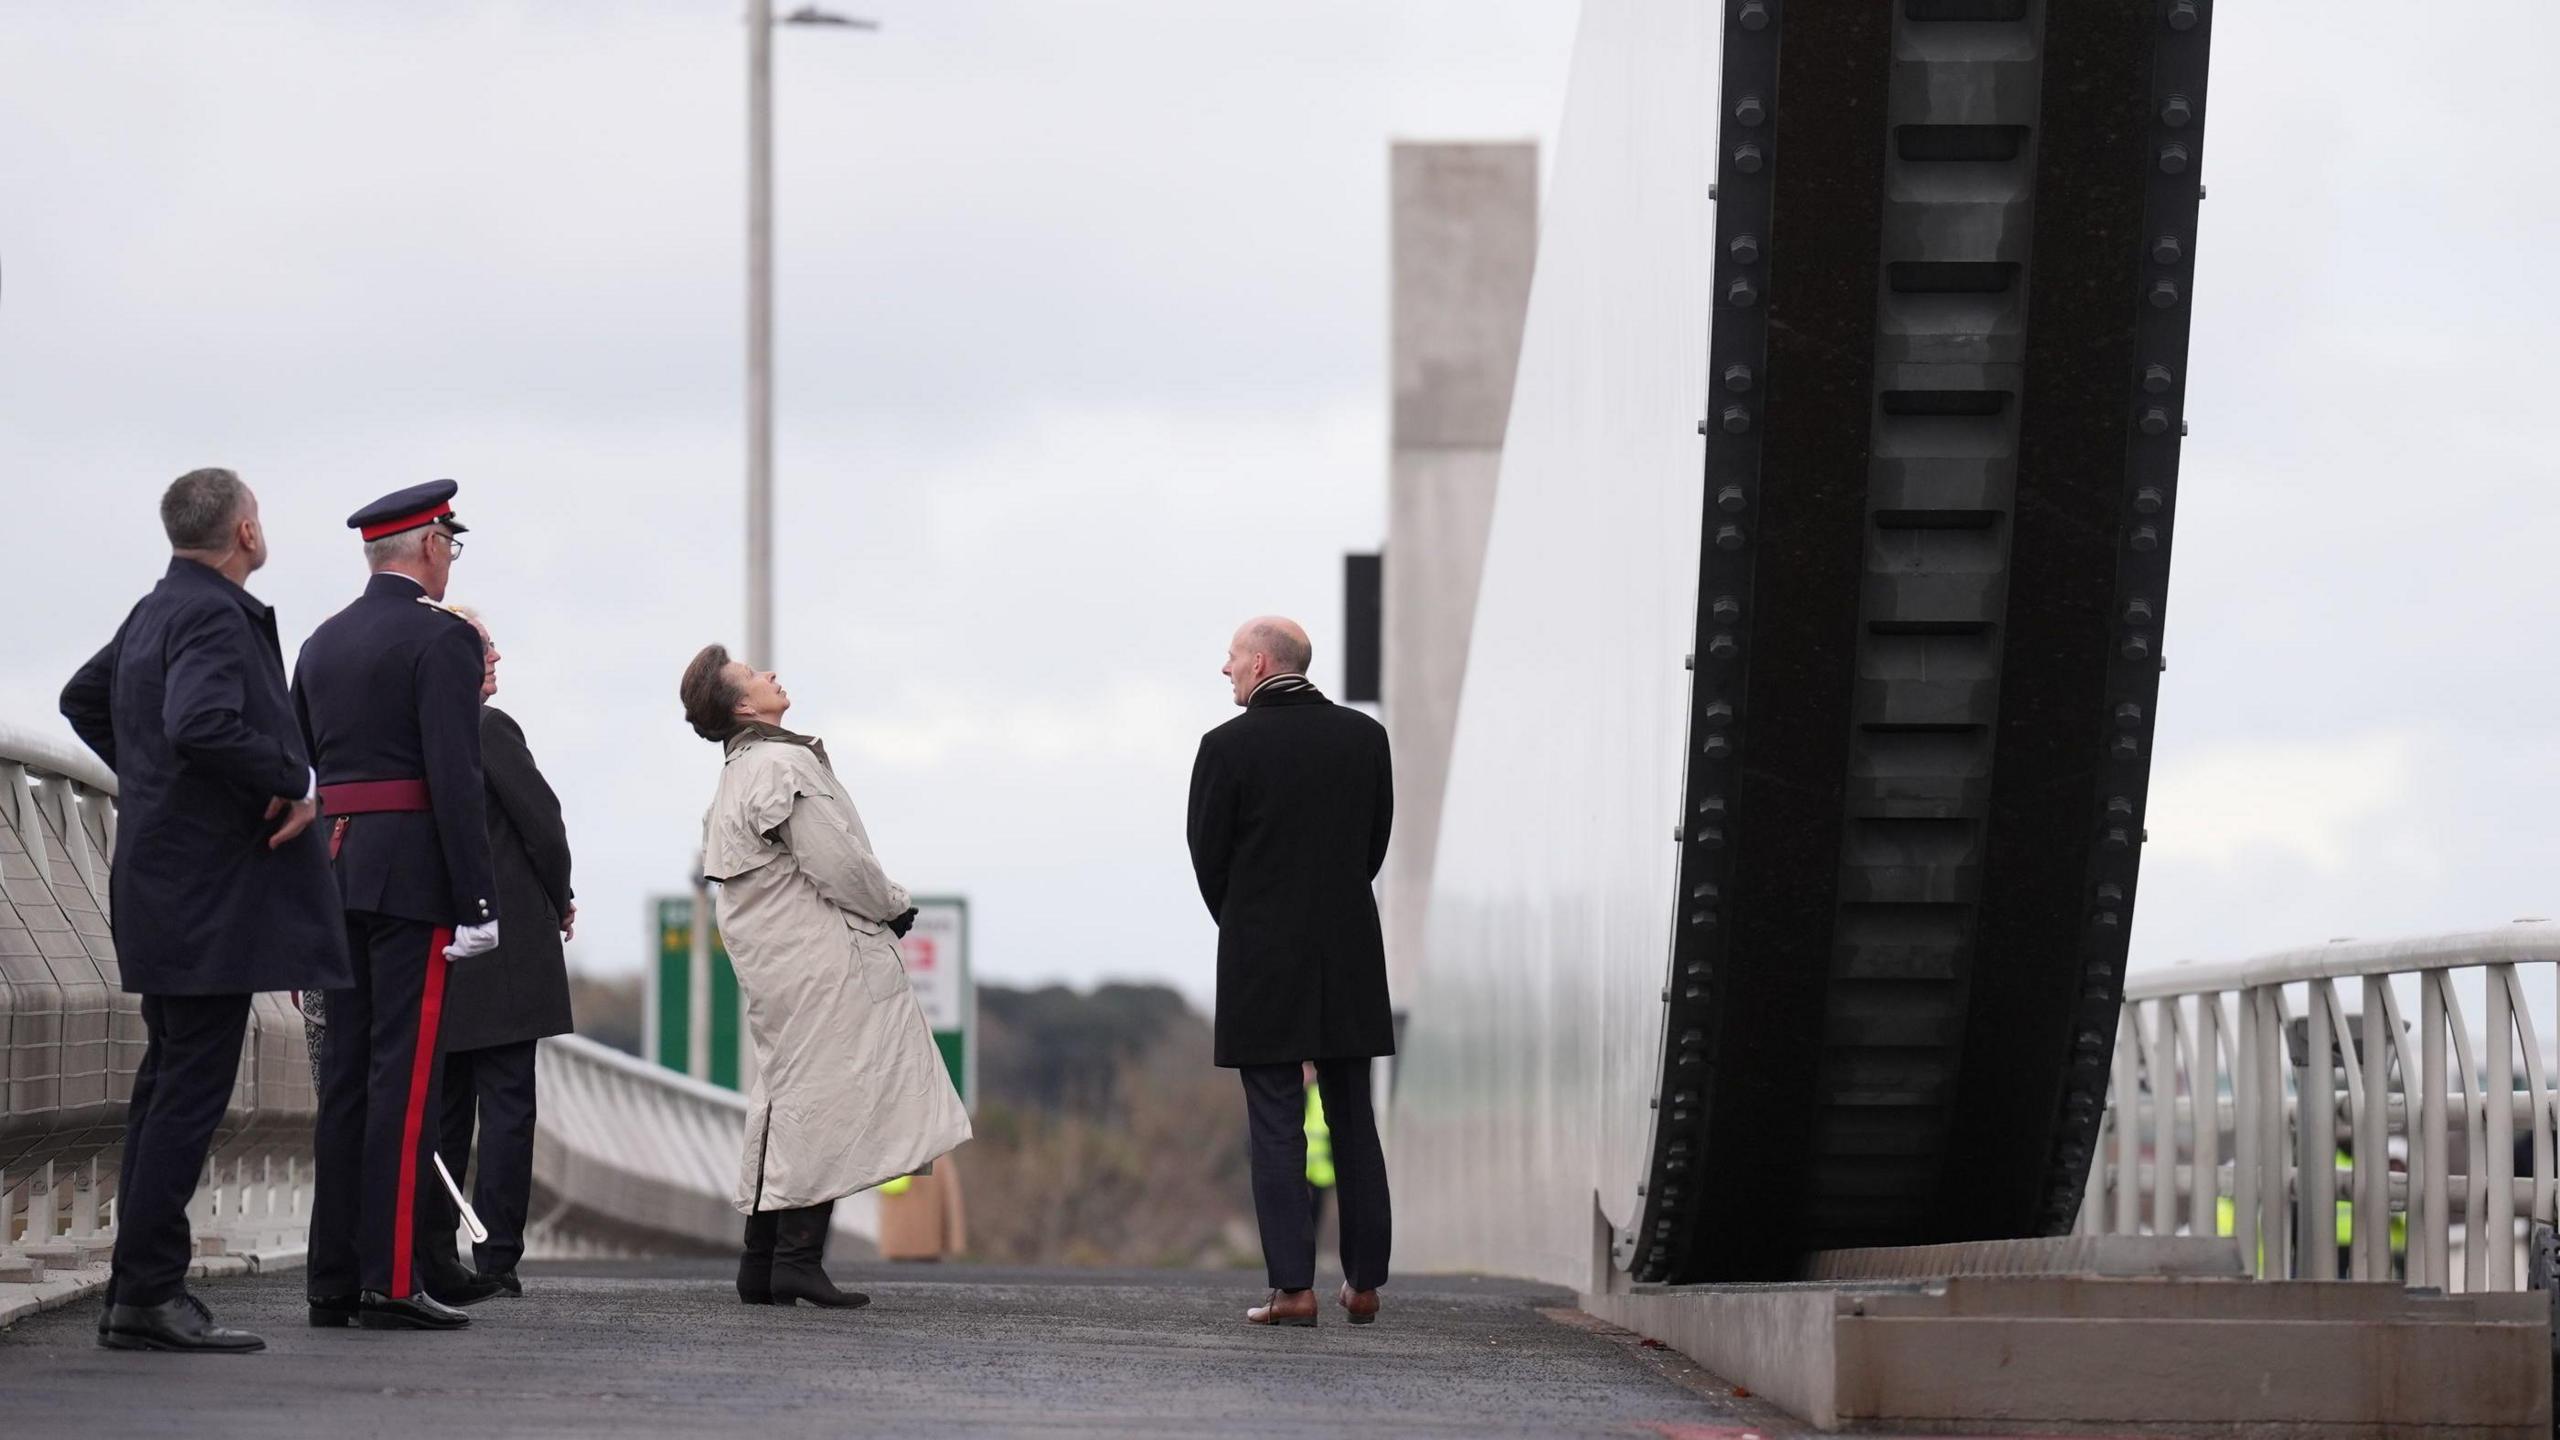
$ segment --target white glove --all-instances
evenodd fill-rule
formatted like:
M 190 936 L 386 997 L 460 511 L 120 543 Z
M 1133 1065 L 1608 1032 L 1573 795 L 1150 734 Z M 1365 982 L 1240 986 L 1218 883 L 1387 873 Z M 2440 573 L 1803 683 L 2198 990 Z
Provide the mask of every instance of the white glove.
M 494 950 L 499 945 L 499 924 L 494 920 L 482 924 L 457 927 L 453 933 L 453 942 L 444 950 L 448 960 L 459 960 Z

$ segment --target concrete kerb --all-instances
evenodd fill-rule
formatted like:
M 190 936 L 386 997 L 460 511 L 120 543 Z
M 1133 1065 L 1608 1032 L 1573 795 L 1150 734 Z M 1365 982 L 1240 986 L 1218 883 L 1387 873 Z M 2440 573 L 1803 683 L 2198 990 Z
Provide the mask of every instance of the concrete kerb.
M 48 1270 L 43 1278 L 32 1283 L 0 1283 L 0 1329 L 7 1329 L 26 1317 L 62 1307 L 103 1292 L 111 1269 L 101 1261 L 74 1269 Z M 261 1251 L 240 1255 L 205 1255 L 197 1257 L 187 1272 L 192 1280 L 298 1270 L 304 1265 L 305 1251 L 298 1249 Z
M 1581 1297 L 1587 1313 L 1660 1342 L 1825 1431 L 1988 1434 L 2150 1434 L 2540 1440 L 2551 1432 L 2550 1330 L 2543 1296 L 2517 1293 L 2446 1295 L 2379 1283 L 1960 1275 L 1922 1281 L 1654 1287 Z

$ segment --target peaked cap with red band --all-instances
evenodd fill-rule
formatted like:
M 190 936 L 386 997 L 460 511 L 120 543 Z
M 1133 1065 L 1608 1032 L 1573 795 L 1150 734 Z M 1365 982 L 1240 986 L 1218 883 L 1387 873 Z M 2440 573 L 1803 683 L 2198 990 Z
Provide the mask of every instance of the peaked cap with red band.
M 454 534 L 467 533 L 467 528 L 454 517 L 450 502 L 458 490 L 458 483 L 448 478 L 413 486 L 382 497 L 354 513 L 346 522 L 367 542 L 437 523 Z

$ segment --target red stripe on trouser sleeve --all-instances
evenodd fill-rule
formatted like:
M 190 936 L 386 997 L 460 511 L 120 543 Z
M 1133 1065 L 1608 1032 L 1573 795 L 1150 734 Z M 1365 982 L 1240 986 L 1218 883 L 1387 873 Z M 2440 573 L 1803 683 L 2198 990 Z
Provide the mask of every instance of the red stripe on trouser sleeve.
M 404 1298 L 412 1292 L 414 1212 L 418 1179 L 418 1155 L 423 1127 L 425 1103 L 434 1062 L 446 974 L 446 947 L 452 943 L 453 931 L 439 927 L 432 932 L 416 1030 L 413 1061 L 403 1122 L 392 1240 L 391 1298 Z

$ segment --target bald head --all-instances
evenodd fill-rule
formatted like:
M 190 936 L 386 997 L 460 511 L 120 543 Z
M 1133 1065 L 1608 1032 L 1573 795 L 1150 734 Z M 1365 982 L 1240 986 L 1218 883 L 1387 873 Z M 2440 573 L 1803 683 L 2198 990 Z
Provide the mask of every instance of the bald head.
M 1268 656 L 1274 667 L 1271 673 L 1305 673 L 1312 660 L 1311 643 L 1302 627 L 1286 617 L 1266 616 L 1249 621 L 1238 631 L 1237 642 L 1251 652 Z
M 1236 631 L 1222 672 L 1230 679 L 1235 703 L 1242 706 L 1263 682 L 1276 675 L 1305 673 L 1312 661 L 1312 646 L 1303 628 L 1285 617 L 1265 616 L 1249 620 Z

